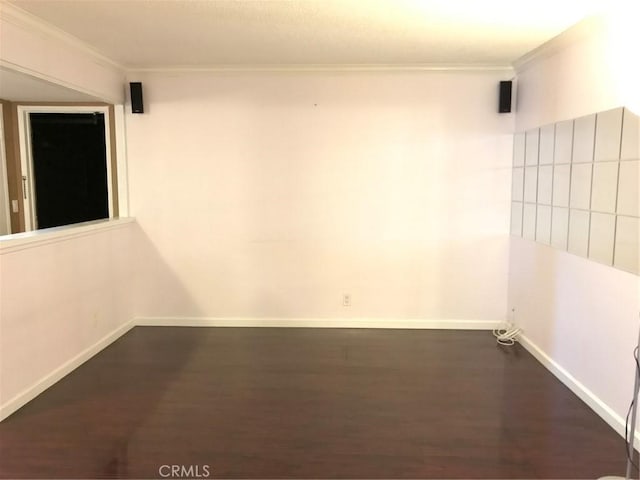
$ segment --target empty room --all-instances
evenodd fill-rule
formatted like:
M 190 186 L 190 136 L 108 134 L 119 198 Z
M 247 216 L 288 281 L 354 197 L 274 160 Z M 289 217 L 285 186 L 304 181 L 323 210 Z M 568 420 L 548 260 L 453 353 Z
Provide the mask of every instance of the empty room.
M 639 478 L 637 421 L 640 320 L 640 88 L 638 8 L 633 2 L 416 0 L 0 0 L 0 478 L 120 478 L 124 479 L 227 478 Z

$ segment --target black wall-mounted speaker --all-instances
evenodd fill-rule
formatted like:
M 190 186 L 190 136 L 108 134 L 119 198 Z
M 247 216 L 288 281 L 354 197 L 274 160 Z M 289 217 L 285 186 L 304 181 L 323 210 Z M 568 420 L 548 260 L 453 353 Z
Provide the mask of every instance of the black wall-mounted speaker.
M 131 96 L 132 114 L 140 113 L 140 114 L 144 113 L 142 86 L 142 82 L 130 82 L 130 92 Z
M 512 81 L 500 81 L 499 90 L 499 113 L 511 113 L 512 97 Z

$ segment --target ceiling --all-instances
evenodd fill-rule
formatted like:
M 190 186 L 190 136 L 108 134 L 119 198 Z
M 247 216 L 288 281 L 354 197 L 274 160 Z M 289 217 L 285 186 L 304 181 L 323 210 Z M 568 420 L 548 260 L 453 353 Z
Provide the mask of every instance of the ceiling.
M 87 43 L 100 53 L 130 69 L 188 67 L 241 66 L 369 66 L 508 66 L 518 58 L 594 12 L 602 2 L 596 0 L 391 0 L 113 0 L 0 0 L 11 3 Z

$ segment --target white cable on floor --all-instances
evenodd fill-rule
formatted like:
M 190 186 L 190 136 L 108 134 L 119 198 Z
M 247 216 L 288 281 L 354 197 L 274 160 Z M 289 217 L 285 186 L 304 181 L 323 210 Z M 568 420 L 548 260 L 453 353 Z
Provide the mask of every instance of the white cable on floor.
M 500 328 L 493 330 L 493 334 L 496 338 L 498 343 L 502 345 L 514 345 L 517 340 L 518 342 L 518 336 L 522 330 L 509 321 Z

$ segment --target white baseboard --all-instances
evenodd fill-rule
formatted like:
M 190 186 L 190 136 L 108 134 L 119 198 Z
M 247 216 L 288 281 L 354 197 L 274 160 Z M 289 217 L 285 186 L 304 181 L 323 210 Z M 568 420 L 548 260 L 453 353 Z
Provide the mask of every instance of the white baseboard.
M 399 319 L 377 318 L 343 318 L 339 319 L 323 318 L 226 318 L 190 317 L 139 317 L 134 320 L 136 326 L 206 327 L 260 327 L 309 328 L 358 328 L 381 329 L 445 329 L 468 330 L 491 330 L 500 325 L 501 321 L 481 320 L 449 319 Z
M 618 433 L 624 438 L 625 432 L 625 420 L 610 407 L 554 360 L 537 345 L 524 335 L 520 335 L 519 341 L 524 348 L 531 354 L 577 396 L 583 401 L 597 414 Z M 640 450 L 640 432 L 636 431 L 634 444 L 635 448 Z
M 0 406 L 0 421 L 3 420 L 77 368 L 92 357 L 111 344 L 135 326 L 134 320 L 131 320 L 108 334 L 99 340 L 94 344 L 87 348 L 71 359 L 64 363 L 32 385 Z

